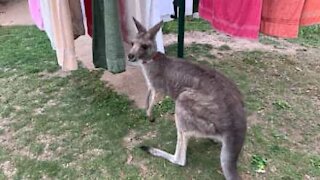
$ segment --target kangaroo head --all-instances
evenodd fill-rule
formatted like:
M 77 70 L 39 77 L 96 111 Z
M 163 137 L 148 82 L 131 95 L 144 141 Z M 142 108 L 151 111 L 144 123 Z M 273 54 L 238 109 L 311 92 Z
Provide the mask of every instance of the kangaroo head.
M 137 60 L 140 60 L 147 61 L 151 59 L 152 55 L 157 49 L 155 39 L 156 35 L 162 26 L 163 25 L 163 21 L 160 22 L 148 30 L 139 22 L 133 17 L 133 19 L 138 31 L 138 33 L 131 43 L 132 47 L 129 52 L 128 57 L 129 61 L 133 62 Z

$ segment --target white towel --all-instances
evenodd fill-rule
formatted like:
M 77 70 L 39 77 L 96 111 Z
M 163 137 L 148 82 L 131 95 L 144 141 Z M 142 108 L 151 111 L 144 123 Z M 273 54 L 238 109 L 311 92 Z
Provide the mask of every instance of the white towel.
M 188 16 L 193 15 L 193 0 L 186 0 L 185 3 L 185 15 Z
M 158 8 L 160 12 L 160 15 L 163 16 L 173 15 L 174 13 L 174 11 L 173 0 L 162 0 L 161 3 L 157 4 L 159 5 Z
M 44 29 L 51 43 L 52 48 L 55 50 L 56 48 L 55 42 L 54 41 L 52 25 L 51 19 L 51 15 L 49 5 L 49 0 L 40 0 L 40 7 L 41 13 L 43 20 L 44 25 Z

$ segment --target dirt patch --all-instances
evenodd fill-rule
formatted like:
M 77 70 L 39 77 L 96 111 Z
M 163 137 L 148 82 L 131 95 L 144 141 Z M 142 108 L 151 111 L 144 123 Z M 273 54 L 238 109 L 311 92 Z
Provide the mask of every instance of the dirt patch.
M 255 125 L 263 123 L 261 122 L 263 121 L 259 118 L 257 113 L 255 113 L 251 114 L 251 115 L 247 117 L 248 126 L 251 127 Z
M 288 55 L 296 54 L 297 50 L 302 49 L 300 45 L 290 43 L 284 40 L 273 38 L 273 41 L 277 42 L 281 45 L 271 45 L 263 44 L 258 41 L 255 41 L 243 39 L 233 38 L 229 36 L 215 32 L 202 32 L 192 31 L 185 33 L 185 45 L 189 45 L 193 43 L 208 44 L 213 45 L 214 49 L 218 49 L 221 47 L 226 46 L 230 47 L 230 54 L 234 51 L 252 51 L 257 50 L 271 52 L 276 52 L 284 54 L 290 54 Z M 164 41 L 166 46 L 171 44 L 176 43 L 176 34 L 168 34 L 164 36 Z M 211 52 L 219 57 L 216 51 Z
M 64 141 L 62 140 L 68 138 L 68 135 L 55 136 L 47 134 L 37 135 L 36 142 L 43 145 L 44 145 L 44 149 L 42 153 L 39 156 L 35 157 L 37 160 L 57 160 L 59 156 L 60 155 L 62 154 L 64 150 L 63 148 L 59 146 L 58 148 L 54 150 L 50 148 L 50 145 L 55 144 L 60 144 L 58 143 Z
M 60 70 L 57 71 L 53 73 L 51 73 L 47 71 L 41 72 L 38 74 L 41 78 L 46 79 L 54 78 L 55 77 L 59 77 L 63 78 L 68 76 L 72 74 L 71 73 L 70 71 L 64 71 L 60 69 Z
M 0 26 L 22 25 L 30 25 L 34 24 L 29 13 L 28 5 L 28 1 L 26 0 L 11 0 L 6 3 L 0 4 Z
M 123 145 L 126 149 L 131 150 L 135 147 L 142 143 L 145 140 L 152 139 L 156 137 L 157 136 L 157 132 L 149 132 L 142 136 L 138 137 L 137 133 L 133 130 L 131 130 L 123 139 Z
M 85 152 L 78 155 L 77 156 L 76 160 L 71 162 L 67 164 L 64 164 L 65 167 L 70 167 L 76 169 L 78 171 L 82 171 L 84 170 L 82 166 L 81 167 L 81 163 L 86 162 L 87 162 L 94 159 L 100 157 L 98 156 L 102 156 L 105 152 L 105 150 L 101 149 L 90 149 Z M 107 175 L 108 174 L 106 170 L 104 169 L 100 169 L 99 167 L 99 169 L 102 173 Z
M 123 138 L 123 145 L 126 149 L 131 150 L 138 145 L 142 143 L 143 140 L 139 137 L 137 137 L 137 133 L 135 131 L 131 130 L 128 134 L 128 135 Z
M 9 161 L 5 161 L 5 162 L 0 164 L 0 168 L 4 174 L 8 179 L 13 179 L 13 176 L 16 174 L 17 170 L 13 163 Z
M 126 164 L 131 165 L 138 167 L 140 172 L 140 176 L 145 178 L 146 177 L 150 177 L 152 173 L 152 170 L 149 169 L 147 165 L 147 160 L 142 160 L 135 157 L 131 154 L 131 152 L 133 148 L 138 146 L 139 145 L 145 140 L 154 138 L 158 135 L 157 134 L 156 132 L 149 132 L 146 134 L 140 137 L 138 137 L 136 132 L 132 130 L 128 133 L 128 135 L 123 138 L 123 145 L 127 150 L 127 159 Z
M 15 132 L 10 127 L 11 123 L 12 124 L 16 122 L 11 119 L 7 119 L 9 118 L 5 119 L 1 119 L 0 124 L 0 128 L 2 131 L 2 133 L 0 135 L 0 144 L 7 149 L 11 151 L 14 151 L 16 148 L 16 143 L 14 138 Z
M 0 144 L 6 149 L 14 155 L 23 156 L 25 156 L 29 158 L 35 158 L 35 157 L 30 151 L 27 147 L 22 146 L 18 144 L 16 137 L 16 135 L 21 134 L 26 134 L 30 131 L 32 131 L 32 125 L 28 125 L 22 128 L 17 131 L 15 131 L 9 126 L 12 124 L 16 122 L 10 119 L 1 119 L 0 124 L 0 130 L 1 128 L 3 132 L 0 135 Z

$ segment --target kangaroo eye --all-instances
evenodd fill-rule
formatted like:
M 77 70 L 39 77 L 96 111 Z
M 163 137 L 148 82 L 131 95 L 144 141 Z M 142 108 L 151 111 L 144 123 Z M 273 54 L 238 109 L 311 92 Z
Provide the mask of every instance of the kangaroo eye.
M 134 43 L 133 42 L 130 43 L 133 47 Z
M 140 46 L 144 49 L 147 49 L 149 47 L 145 44 L 143 44 Z

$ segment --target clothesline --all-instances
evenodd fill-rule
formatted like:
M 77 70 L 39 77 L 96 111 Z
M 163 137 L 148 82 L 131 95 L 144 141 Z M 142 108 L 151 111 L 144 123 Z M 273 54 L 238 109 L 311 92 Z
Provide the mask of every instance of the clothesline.
M 112 72 L 117 73 L 124 71 L 125 67 L 124 49 L 122 45 L 122 40 L 129 42 L 134 36 L 137 31 L 132 21 L 132 17 L 136 17 L 145 27 L 150 28 L 162 19 L 163 11 L 167 14 L 174 14 L 172 0 L 121 0 L 114 2 L 110 0 L 29 0 L 29 5 L 32 17 L 38 27 L 46 32 L 51 42 L 52 47 L 57 53 L 58 64 L 65 70 L 73 70 L 77 69 L 77 62 L 75 58 L 74 39 L 85 34 L 84 21 L 87 26 L 87 33 L 92 36 L 93 46 L 93 60 L 95 67 L 107 69 Z M 298 30 L 301 25 L 311 25 L 320 23 L 320 0 L 299 0 L 292 2 L 289 0 L 270 0 L 266 1 L 260 0 L 200 0 L 199 9 L 199 13 L 200 17 L 208 21 L 212 26 L 216 30 L 232 36 L 257 40 L 260 32 L 268 35 L 287 38 L 295 38 L 298 34 Z M 178 40 L 178 57 L 183 57 L 184 31 L 185 15 L 191 15 L 193 11 L 192 4 L 193 0 L 174 0 L 178 2 L 179 13 Z M 158 51 L 164 52 L 162 33 L 161 31 L 156 35 L 156 40 Z
M 206 20 L 217 30 L 232 36 L 251 39 L 258 39 L 259 33 L 260 32 L 267 35 L 285 38 L 296 38 L 298 35 L 299 26 L 308 26 L 316 24 L 320 24 L 320 0 L 298 0 L 294 1 L 290 0 L 227 0 L 229 1 L 221 0 L 200 0 L 199 11 L 200 17 Z M 183 57 L 184 41 L 184 20 L 185 0 L 179 0 L 179 7 L 180 11 L 179 15 L 178 52 L 178 57 Z

